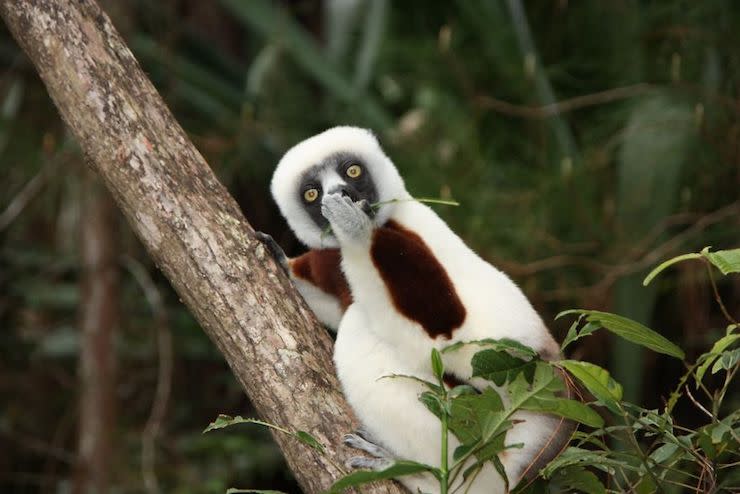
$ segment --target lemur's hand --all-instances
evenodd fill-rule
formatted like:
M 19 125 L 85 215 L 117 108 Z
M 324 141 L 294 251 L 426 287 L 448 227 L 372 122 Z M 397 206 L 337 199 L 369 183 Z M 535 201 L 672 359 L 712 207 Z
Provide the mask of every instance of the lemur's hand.
M 322 199 L 322 205 L 321 210 L 322 214 L 330 223 L 333 231 L 340 243 L 346 241 L 354 241 L 368 239 L 373 228 L 373 221 L 365 210 L 371 209 L 364 200 L 357 203 L 353 202 L 349 197 L 338 194 L 327 194 Z
M 361 456 L 353 456 L 344 464 L 351 469 L 369 469 L 378 471 L 386 468 L 393 464 L 395 457 L 388 451 L 370 441 L 366 432 L 362 430 L 358 430 L 353 434 L 346 434 L 343 438 L 343 443 L 349 447 L 355 449 L 365 452 L 373 457 Z
M 287 256 L 277 242 L 268 234 L 262 232 L 256 231 L 255 235 L 265 246 L 286 274 L 290 277 L 290 269 Z

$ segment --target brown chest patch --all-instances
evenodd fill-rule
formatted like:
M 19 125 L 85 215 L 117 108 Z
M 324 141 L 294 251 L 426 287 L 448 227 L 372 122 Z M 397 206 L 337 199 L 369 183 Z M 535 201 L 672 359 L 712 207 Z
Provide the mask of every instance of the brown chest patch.
M 453 331 L 462 325 L 466 316 L 466 311 L 446 271 L 419 235 L 390 220 L 386 225 L 375 230 L 371 248 L 371 257 L 390 293 L 393 302 L 399 312 L 409 319 L 420 324 L 432 339 L 441 336 L 448 339 L 452 336 Z
M 339 249 L 315 249 L 290 260 L 291 270 L 295 276 L 316 286 L 323 291 L 338 298 L 343 311 L 352 303 L 352 295 L 348 284 L 341 269 L 341 255 Z

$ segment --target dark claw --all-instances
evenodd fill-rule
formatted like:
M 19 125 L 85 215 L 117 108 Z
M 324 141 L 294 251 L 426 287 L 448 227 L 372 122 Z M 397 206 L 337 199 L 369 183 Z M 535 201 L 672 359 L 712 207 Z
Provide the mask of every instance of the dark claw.
M 362 199 L 358 204 L 363 211 L 368 217 L 373 218 L 374 218 L 376 212 L 368 202 L 369 201 Z
M 281 247 L 277 243 L 271 235 L 257 231 L 255 233 L 256 238 L 260 240 L 265 246 L 286 274 L 289 275 L 290 273 L 288 258 Z

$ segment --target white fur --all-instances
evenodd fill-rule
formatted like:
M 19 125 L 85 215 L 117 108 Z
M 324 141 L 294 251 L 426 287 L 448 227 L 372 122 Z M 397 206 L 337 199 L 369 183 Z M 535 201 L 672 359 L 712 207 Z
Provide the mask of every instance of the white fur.
M 455 342 L 492 338 L 512 338 L 546 354 L 557 355 L 558 347 L 542 321 L 522 292 L 507 276 L 480 258 L 428 207 L 411 200 L 395 167 L 382 151 L 372 134 L 362 129 L 339 127 L 302 142 L 289 151 L 280 163 L 271 187 L 281 210 L 299 238 L 312 248 L 322 245 L 315 227 L 303 210 L 296 190 L 300 174 L 335 151 L 348 151 L 360 154 L 366 162 L 382 201 L 397 199 L 402 201 L 384 205 L 377 225 L 391 219 L 420 236 L 447 272 L 466 311 L 465 323 L 454 331 L 452 339 L 431 339 L 420 325 L 396 311 L 387 288 L 370 257 L 371 235 L 341 232 L 342 226 L 350 228 L 357 223 L 342 202 L 324 196 L 322 204 L 333 210 L 324 215 L 330 219 L 342 251 L 342 267 L 350 285 L 354 301 L 341 320 L 334 355 L 338 375 L 348 401 L 374 440 L 399 457 L 438 466 L 440 461 L 440 423 L 417 398 L 423 389 L 417 382 L 401 379 L 381 379 L 390 374 L 408 374 L 432 381 L 429 358 L 432 348 L 440 349 Z M 555 427 L 554 418 L 521 411 L 514 417 L 523 421 L 507 433 L 506 444 L 525 443 L 524 449 L 511 449 L 500 458 L 513 485 Z M 474 348 L 445 354 L 445 368 L 461 379 L 473 383 L 470 361 Z M 489 464 L 475 480 L 469 492 L 473 494 L 504 493 L 504 482 Z M 399 478 L 413 492 L 438 493 L 438 484 L 429 475 Z M 451 435 L 450 455 L 458 442 Z
M 299 291 L 319 320 L 333 331 L 337 331 L 342 317 L 342 308 L 337 298 L 323 291 L 311 283 L 296 277 L 292 277 L 294 282 Z
M 439 465 L 439 422 L 417 399 L 421 389 L 417 383 L 401 380 L 378 379 L 384 375 L 402 372 L 432 381 L 429 359 L 432 348 L 440 349 L 455 342 L 492 338 L 512 338 L 545 353 L 557 352 L 557 346 L 541 319 L 520 290 L 507 276 L 480 258 L 462 242 L 432 210 L 416 201 L 395 204 L 390 218 L 421 236 L 448 273 L 467 312 L 463 325 L 454 332 L 452 340 L 430 339 L 420 325 L 395 311 L 387 289 L 369 256 L 370 243 L 342 244 L 343 268 L 350 284 L 355 302 L 341 320 L 334 357 L 339 377 L 349 402 L 370 434 L 382 445 L 402 458 Z M 507 435 L 506 444 L 525 443 L 525 448 L 509 450 L 501 459 L 513 484 L 555 429 L 558 421 L 551 417 L 520 411 L 514 418 L 526 422 L 516 425 Z M 470 361 L 475 346 L 445 355 L 445 368 L 464 381 L 471 381 Z M 504 483 L 489 464 L 476 479 L 470 493 L 476 494 L 504 492 Z M 415 493 L 418 487 L 424 492 L 439 492 L 431 479 L 419 476 L 399 479 Z
M 374 135 L 368 130 L 354 127 L 342 126 L 333 128 L 305 140 L 294 146 L 286 153 L 278 164 L 271 181 L 271 192 L 281 212 L 300 241 L 311 248 L 337 247 L 338 243 L 333 236 L 324 234 L 304 210 L 299 189 L 302 176 L 308 170 L 334 153 L 349 152 L 359 156 L 375 182 L 379 203 L 394 199 L 406 199 L 408 196 L 402 179 L 390 160 L 384 153 Z M 388 207 L 384 205 L 376 212 L 375 222 L 380 225 L 388 219 Z

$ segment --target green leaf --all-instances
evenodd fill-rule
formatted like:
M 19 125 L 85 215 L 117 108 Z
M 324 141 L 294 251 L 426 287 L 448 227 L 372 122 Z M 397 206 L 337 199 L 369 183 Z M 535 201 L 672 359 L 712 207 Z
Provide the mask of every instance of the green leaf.
M 456 448 L 453 453 L 453 461 L 457 461 L 470 452 L 477 444 L 462 444 Z
M 229 488 L 226 492 L 226 494 L 252 493 L 253 494 L 287 494 L 282 491 L 270 490 L 263 490 L 247 489 Z
M 511 399 L 511 409 L 524 409 L 532 411 L 540 411 L 554 414 L 580 422 L 592 427 L 603 427 L 603 419 L 596 412 L 586 405 L 576 401 L 558 397 L 554 394 L 564 390 L 564 385 L 549 363 L 539 362 L 535 369 L 532 385 L 529 387 L 522 374 L 518 375 L 516 379 L 508 385 L 508 389 Z
M 593 322 L 631 342 L 647 347 L 659 353 L 666 354 L 681 359 L 685 358 L 684 352 L 676 345 L 661 335 L 641 324 L 628 318 L 605 312 L 589 310 L 573 310 L 561 313 L 561 315 L 567 313 L 584 314 L 588 322 Z
M 275 430 L 294 437 L 301 442 L 322 453 L 324 452 L 324 446 L 312 435 L 304 431 L 297 431 L 293 432 L 277 425 L 256 419 L 246 418 L 239 416 L 234 417 L 227 415 L 221 414 L 202 432 L 204 433 L 240 424 L 255 424 Z
M 431 360 L 433 373 L 437 377 L 440 382 L 443 382 L 444 370 L 444 364 L 443 364 L 440 352 L 436 349 L 432 349 L 431 354 Z
M 478 390 L 472 386 L 468 385 L 457 385 L 448 392 L 448 396 L 451 398 L 455 398 L 464 395 L 475 395 L 479 394 Z
M 629 465 L 625 462 L 609 457 L 607 452 L 593 451 L 571 446 L 548 464 L 541 472 L 545 478 L 550 478 L 557 471 L 563 468 L 574 465 L 589 466 L 603 471 L 611 475 L 615 473 L 615 468 L 622 468 Z
M 209 424 L 207 428 L 202 432 L 204 433 L 244 423 L 260 425 L 269 428 L 291 435 L 293 435 L 291 432 L 279 426 L 256 419 L 246 418 L 239 416 L 233 417 L 228 415 L 220 414 L 215 421 Z
M 489 441 L 498 434 L 499 434 L 511 427 L 506 425 L 506 412 L 502 411 L 490 411 L 481 423 L 481 439 L 484 443 Z
M 646 277 L 643 282 L 644 286 L 648 285 L 659 273 L 676 263 L 688 260 L 705 258 L 716 267 L 725 275 L 732 273 L 740 273 L 740 249 L 725 250 L 714 252 L 710 252 L 710 247 L 706 247 L 699 253 L 690 253 L 677 256 L 662 263 L 652 270 Z
M 725 275 L 732 273 L 740 273 L 740 249 L 725 250 L 714 252 L 710 252 L 708 247 L 702 250 L 701 254 L 705 257 Z
M 564 351 L 566 347 L 579 338 L 579 334 L 577 330 L 578 326 L 580 325 L 581 321 L 584 316 L 581 315 L 573 322 L 568 331 L 561 345 L 561 351 Z
M 620 413 L 618 402 L 622 400 L 623 392 L 621 385 L 611 378 L 608 371 L 596 365 L 586 362 L 570 360 L 566 360 L 558 362 L 586 387 L 603 405 L 616 414 Z
M 663 262 L 655 268 L 647 275 L 643 281 L 643 286 L 647 286 L 656 276 L 667 268 L 675 264 L 686 260 L 697 259 L 701 258 L 703 256 L 701 254 L 693 253 L 680 255 Z
M 605 494 L 606 490 L 604 486 L 594 473 L 579 466 L 570 466 L 561 470 L 557 480 L 559 487 L 566 489 L 565 492 L 572 492 L 576 491 L 588 494 Z
M 509 492 L 509 486 L 510 486 L 508 477 L 505 468 L 503 464 L 498 456 L 494 456 L 492 459 L 493 464 L 496 470 L 501 477 L 504 481 L 505 492 Z
M 398 461 L 384 470 L 376 471 L 356 471 L 338 480 L 332 486 L 325 494 L 335 494 L 340 493 L 345 489 L 356 486 L 375 481 L 389 479 L 425 472 L 428 472 L 439 478 L 439 469 L 427 465 L 410 461 Z
M 735 366 L 740 360 L 740 348 L 730 351 L 723 352 L 717 360 L 712 368 L 712 374 L 715 374 L 721 370 L 729 370 Z
M 664 462 L 671 458 L 679 449 L 678 445 L 674 443 L 665 443 L 653 451 L 650 455 L 650 459 L 659 464 Z
M 591 427 L 598 428 L 603 427 L 604 421 L 601 416 L 587 405 L 578 401 L 556 397 L 545 397 L 535 396 L 523 403 L 521 408 L 527 410 L 544 412 L 556 415 L 579 422 Z
M 491 349 L 487 349 L 476 353 L 472 358 L 471 363 L 473 370 L 473 377 L 482 377 L 493 382 L 499 386 L 503 386 L 506 382 L 510 382 L 522 373 L 530 381 L 535 367 L 535 361 L 531 360 L 527 361 L 513 356 L 505 351 Z
M 419 401 L 423 403 L 436 417 L 441 418 L 444 412 L 446 412 L 442 397 L 434 393 L 429 391 L 425 391 L 419 395 Z
M 727 417 L 725 420 L 718 422 L 707 427 L 707 431 L 710 435 L 712 443 L 715 444 L 720 444 L 723 440 L 726 433 L 731 433 L 733 429 L 730 421 L 728 419 L 731 417 Z
M 488 387 L 479 394 L 469 395 L 461 395 L 451 401 L 451 411 L 448 423 L 449 429 L 463 445 L 469 445 L 473 448 L 477 448 L 474 455 L 480 459 L 493 457 L 504 450 L 504 432 L 512 427 L 511 420 L 504 420 L 498 424 L 491 424 L 492 416 L 498 417 L 497 413 L 504 410 L 502 399 L 494 389 Z M 488 434 L 488 443 L 484 444 L 483 438 L 484 434 Z M 494 429 L 495 434 L 490 435 L 490 429 Z
M 473 345 L 485 347 L 500 351 L 505 351 L 515 356 L 524 358 L 528 357 L 532 358 L 538 355 L 533 349 L 515 340 L 506 338 L 496 339 L 487 338 L 487 339 L 464 341 L 457 342 L 442 349 L 442 353 L 454 352 L 463 347 Z
M 417 382 L 423 385 L 435 393 L 439 394 L 443 393 L 444 389 L 440 385 L 427 381 L 416 376 L 401 374 L 391 374 L 382 376 L 378 379 L 395 379 L 399 378 L 412 380 Z
M 566 346 L 575 341 L 591 334 L 601 328 L 599 325 L 593 322 L 587 322 L 579 331 L 576 329 L 578 325 L 581 322 L 583 315 L 570 327 L 573 329 L 573 335 L 569 329 L 568 335 L 565 340 L 561 346 L 561 350 L 564 350 Z
M 304 431 L 298 430 L 293 435 L 299 440 L 303 443 L 324 454 L 325 449 L 323 445 L 312 435 Z
M 706 372 L 717 357 L 740 338 L 740 334 L 730 333 L 716 341 L 710 351 L 702 355 L 698 360 L 703 360 L 701 365 L 697 369 L 695 375 L 695 379 L 697 386 L 703 379 Z

